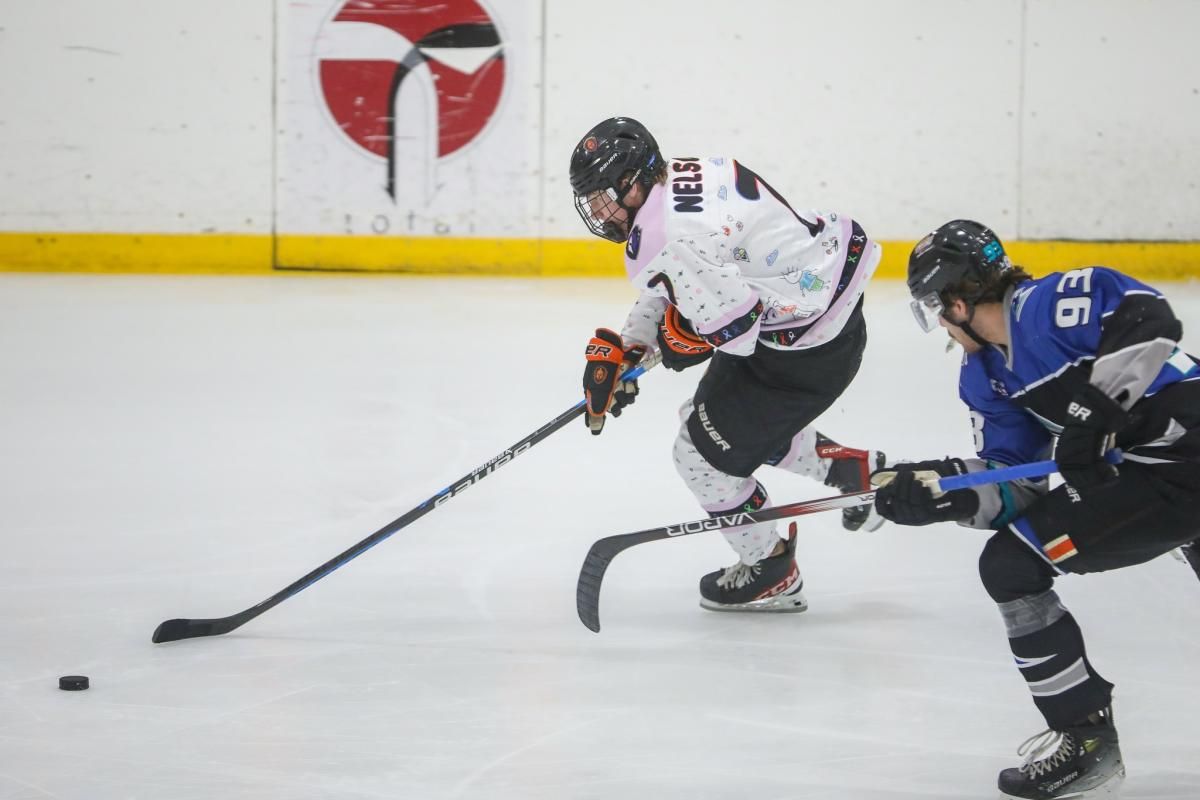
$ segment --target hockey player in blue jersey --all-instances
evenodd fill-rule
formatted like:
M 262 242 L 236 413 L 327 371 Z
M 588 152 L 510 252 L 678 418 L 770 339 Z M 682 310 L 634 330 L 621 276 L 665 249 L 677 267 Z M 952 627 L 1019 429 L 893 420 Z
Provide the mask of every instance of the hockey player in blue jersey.
M 1183 327 L 1160 292 L 1115 270 L 1096 266 L 1034 278 L 1011 263 L 995 233 L 979 223 L 958 219 L 942 226 L 914 246 L 907 274 L 914 312 L 925 331 L 943 327 L 966 351 L 960 379 L 960 395 L 971 411 L 978 459 L 951 458 L 895 466 L 875 474 L 879 514 L 900 524 L 921 525 L 944 521 L 996 530 L 979 557 L 984 588 L 998 605 L 1017 665 L 1050 729 L 1022 745 L 1025 763 L 1000 773 L 998 786 L 1007 797 L 1035 800 L 1083 796 L 1114 796 L 1125 773 L 1112 713 L 1112 688 L 1087 659 L 1081 630 L 1052 588 L 1057 574 L 1104 571 L 1142 563 L 1200 537 L 1200 367 L 1179 345 Z M 1051 451 L 1065 483 L 1050 492 L 1046 481 L 980 487 L 936 495 L 923 479 L 1043 459 Z M 1123 452 L 1123 462 L 1113 467 L 1103 456 L 1115 446 Z

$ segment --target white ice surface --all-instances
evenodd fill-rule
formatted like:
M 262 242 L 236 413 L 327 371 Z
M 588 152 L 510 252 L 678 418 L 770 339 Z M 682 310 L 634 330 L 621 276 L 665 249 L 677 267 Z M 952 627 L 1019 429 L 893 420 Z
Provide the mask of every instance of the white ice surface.
M 595 325 L 619 326 L 632 295 L 623 282 L 293 277 L 256 278 L 4 275 L 0 280 L 0 798 L 230 800 L 267 798 L 553 800 L 568 798 L 903 800 L 995 798 L 995 772 L 1016 762 L 1015 745 L 1042 727 L 974 566 L 986 534 L 949 526 L 844 534 L 835 512 L 803 519 L 800 553 L 810 611 L 773 617 L 707 613 L 697 607 L 698 576 L 735 559 L 717 534 L 639 546 L 613 561 L 602 598 L 603 633 L 591 634 L 575 618 L 575 577 L 589 543 L 606 535 L 702 516 L 671 466 L 677 411 L 700 372 L 648 374 L 638 404 L 597 439 L 576 422 L 352 563 L 230 635 L 152 646 L 149 635 L 165 618 L 225 616 L 257 603 L 403 513 L 576 403 L 583 345 Z M 1082 625 L 1096 668 L 1116 684 L 1117 718 L 1129 771 L 1125 799 L 1192 800 L 1200 796 L 1200 586 L 1188 567 L 1168 557 L 1125 571 L 1059 580 L 1059 591 Z M 969 452 L 969 426 L 955 394 L 957 358 L 912 323 L 900 284 L 879 284 L 869 292 L 870 343 L 860 377 L 820 423 L 829 436 L 911 459 Z M 825 495 L 829 490 L 767 468 L 761 474 L 777 502 Z M 1166 287 L 1190 331 L 1200 330 L 1200 288 Z M 89 674 L 90 692 L 59 692 L 58 675 Z

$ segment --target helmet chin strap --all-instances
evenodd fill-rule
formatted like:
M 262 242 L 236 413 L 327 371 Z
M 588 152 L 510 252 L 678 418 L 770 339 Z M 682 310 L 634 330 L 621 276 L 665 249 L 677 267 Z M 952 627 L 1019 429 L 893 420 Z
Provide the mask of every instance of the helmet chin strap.
M 610 224 L 619 233 L 624 233 L 624 240 L 627 240 L 629 235 L 632 231 L 634 219 L 641 206 L 633 207 L 626 205 L 625 200 L 634 190 L 638 176 L 642 173 L 639 169 L 631 178 L 629 184 L 623 193 L 618 195 L 615 201 L 616 205 L 627 213 L 623 232 L 620 226 L 613 222 L 606 223 L 606 229 Z
M 966 303 L 969 310 L 967 319 L 961 322 L 954 321 L 943 313 L 943 317 L 951 324 L 963 331 L 971 339 L 982 348 L 986 348 L 994 344 L 981 337 L 971 326 L 974 317 L 976 308 L 973 303 Z

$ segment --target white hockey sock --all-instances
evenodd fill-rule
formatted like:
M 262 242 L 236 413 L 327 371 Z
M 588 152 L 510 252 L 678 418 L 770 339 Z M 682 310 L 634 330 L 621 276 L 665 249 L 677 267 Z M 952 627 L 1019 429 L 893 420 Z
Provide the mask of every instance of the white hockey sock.
M 832 459 L 820 458 L 816 453 L 817 440 L 818 435 L 815 426 L 810 425 L 799 432 L 792 440 L 789 448 L 786 453 L 774 466 L 818 481 L 824 481 L 828 475 Z
M 770 503 L 765 490 L 753 477 L 737 477 L 721 472 L 707 462 L 694 446 L 684 423 L 674 445 L 674 460 L 678 472 L 703 508 L 711 514 L 742 510 L 749 503 L 756 509 L 768 507 Z M 775 523 L 769 522 L 722 531 L 726 539 L 744 564 L 752 565 L 768 556 L 780 540 Z

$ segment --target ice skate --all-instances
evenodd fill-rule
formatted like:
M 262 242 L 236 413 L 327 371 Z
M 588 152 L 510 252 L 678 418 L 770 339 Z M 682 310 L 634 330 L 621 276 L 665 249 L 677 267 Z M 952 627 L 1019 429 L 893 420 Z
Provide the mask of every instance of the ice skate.
M 1057 800 L 1067 798 L 1086 800 L 1093 798 L 1116 799 L 1125 773 L 1111 708 L 1089 716 L 1087 723 L 1059 731 L 1049 730 L 1030 738 L 1018 750 L 1018 754 L 1026 757 L 1021 767 L 1005 769 L 1000 773 L 998 783 L 1002 797 L 1018 800 Z
M 701 606 L 711 610 L 728 611 L 781 612 L 801 612 L 807 610 L 807 602 L 802 592 L 803 580 L 795 558 L 797 527 L 792 522 L 783 553 L 765 558 L 753 565 L 746 565 L 740 561 L 731 566 L 705 575 L 700 582 Z
M 818 432 L 817 437 L 816 454 L 820 457 L 831 461 L 828 473 L 824 481 L 826 485 L 835 488 L 844 494 L 871 491 L 869 476 L 872 472 L 885 466 L 886 456 L 880 451 L 867 451 L 844 447 Z M 875 531 L 886 521 L 874 509 L 873 504 L 842 509 L 842 524 L 845 529 L 851 531 Z

